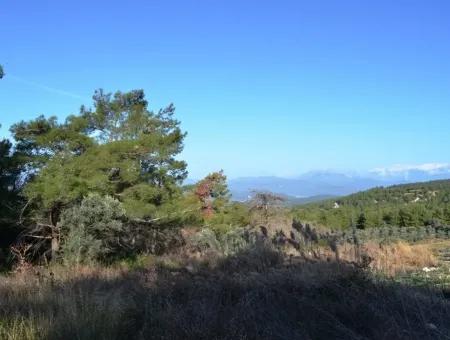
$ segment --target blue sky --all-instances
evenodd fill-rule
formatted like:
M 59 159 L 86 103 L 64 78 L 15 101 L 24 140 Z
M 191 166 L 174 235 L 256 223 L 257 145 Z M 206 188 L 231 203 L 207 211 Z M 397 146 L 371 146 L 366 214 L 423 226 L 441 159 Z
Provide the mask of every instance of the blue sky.
M 314 169 L 333 169 L 345 171 L 362 171 L 397 164 L 449 163 L 450 151 L 450 1 L 299 1 L 192 0 L 136 1 L 38 1 L 4 0 L 0 2 L 0 61 L 7 74 L 0 84 L 0 134 L 6 136 L 9 125 L 21 119 L 31 119 L 39 114 L 64 116 L 77 112 L 81 104 L 90 105 L 93 91 L 101 87 L 109 91 L 143 88 L 154 110 L 174 101 L 183 127 L 188 133 L 182 158 L 188 161 L 191 178 L 200 178 L 210 171 L 223 168 L 230 177 L 253 175 L 271 175 L 292 176 Z

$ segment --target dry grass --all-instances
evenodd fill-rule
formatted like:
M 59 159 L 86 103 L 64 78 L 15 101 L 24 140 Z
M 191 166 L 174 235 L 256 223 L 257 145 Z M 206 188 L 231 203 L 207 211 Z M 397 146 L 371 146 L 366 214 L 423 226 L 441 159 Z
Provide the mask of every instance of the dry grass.
M 422 269 L 423 267 L 436 266 L 438 262 L 434 254 L 433 243 L 410 244 L 401 241 L 399 242 L 385 244 L 374 242 L 369 242 L 357 247 L 347 244 L 339 248 L 341 259 L 348 261 L 359 262 L 364 257 L 370 259 L 370 267 L 373 271 L 387 275 L 392 277 L 398 274 Z
M 258 247 L 236 256 L 207 262 L 185 263 L 179 259 L 152 260 L 147 266 L 136 269 L 91 267 L 66 268 L 62 267 L 52 268 L 53 276 L 45 268 L 38 274 L 32 272 L 0 278 L 0 339 L 7 339 L 253 339 L 447 339 L 450 335 L 450 303 L 436 292 L 383 282 L 373 282 L 363 271 L 349 264 L 317 261 L 306 261 L 287 266 L 281 255 L 265 247 Z
M 373 258 L 372 267 L 374 269 L 388 274 L 392 276 L 397 274 L 419 269 L 426 267 L 437 265 L 437 260 L 428 244 L 415 244 L 411 245 L 404 242 L 397 242 L 397 243 L 381 246 L 371 243 L 365 245 L 365 250 L 370 257 Z

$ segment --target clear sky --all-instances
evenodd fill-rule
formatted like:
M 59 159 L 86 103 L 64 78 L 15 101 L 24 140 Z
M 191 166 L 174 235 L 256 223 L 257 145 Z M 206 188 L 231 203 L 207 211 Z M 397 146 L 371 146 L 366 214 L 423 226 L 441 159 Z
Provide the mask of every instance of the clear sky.
M 81 104 L 90 105 L 93 90 L 101 87 L 109 91 L 143 88 L 154 110 L 174 101 L 183 127 L 188 133 L 182 158 L 188 161 L 191 178 L 200 178 L 209 171 L 223 168 L 229 177 L 252 175 L 272 175 L 293 176 L 313 169 L 331 169 L 361 171 L 392 164 L 448 163 L 450 159 L 450 1 L 380 1 L 315 1 L 212 0 L 106 1 L 46 1 L 0 0 L 0 61 L 7 74 L 0 82 L 0 135 L 6 136 L 9 125 L 21 119 L 31 119 L 39 114 L 64 116 L 77 112 Z

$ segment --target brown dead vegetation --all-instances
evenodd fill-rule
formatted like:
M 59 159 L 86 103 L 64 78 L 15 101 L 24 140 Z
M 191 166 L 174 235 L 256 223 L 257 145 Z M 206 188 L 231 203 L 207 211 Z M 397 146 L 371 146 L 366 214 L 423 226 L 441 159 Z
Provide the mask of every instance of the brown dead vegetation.
M 135 269 L 125 266 L 107 267 L 91 266 L 40 268 L 39 273 L 14 274 L 0 279 L 0 339 L 203 339 L 447 339 L 450 335 L 450 303 L 437 292 L 371 279 L 368 272 L 353 263 L 305 259 L 289 263 L 282 254 L 263 244 L 233 256 L 195 261 L 168 257 L 150 260 L 147 264 Z M 410 254 L 406 249 L 396 246 L 404 254 Z

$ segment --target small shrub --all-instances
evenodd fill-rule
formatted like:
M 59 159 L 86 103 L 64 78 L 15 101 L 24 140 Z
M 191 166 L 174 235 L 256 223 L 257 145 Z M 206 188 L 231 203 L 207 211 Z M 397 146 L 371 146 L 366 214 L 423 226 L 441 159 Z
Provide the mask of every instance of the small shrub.
M 115 253 L 122 247 L 119 241 L 120 235 L 124 228 L 123 222 L 125 218 L 125 211 L 119 201 L 109 196 L 104 197 L 97 195 L 90 195 L 83 199 L 81 203 L 63 212 L 59 225 L 62 231 L 63 236 L 62 253 L 64 261 L 69 264 L 74 264 L 85 263 L 97 260 L 105 260 L 110 254 Z

